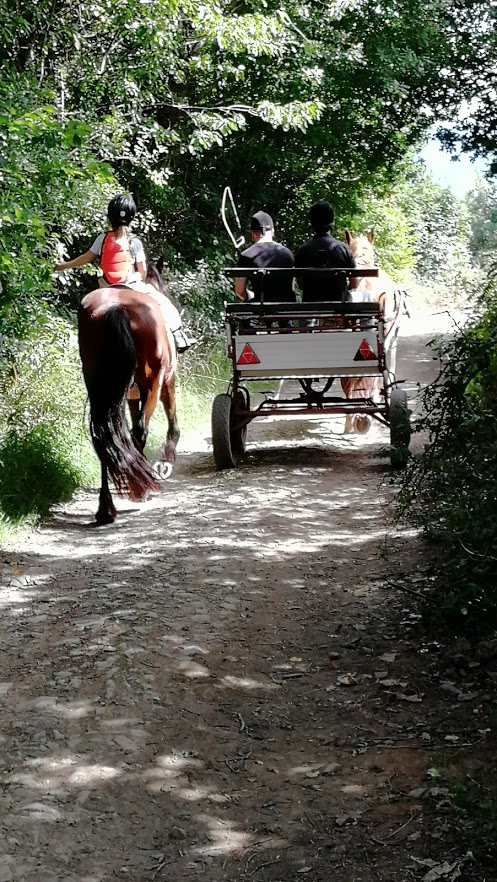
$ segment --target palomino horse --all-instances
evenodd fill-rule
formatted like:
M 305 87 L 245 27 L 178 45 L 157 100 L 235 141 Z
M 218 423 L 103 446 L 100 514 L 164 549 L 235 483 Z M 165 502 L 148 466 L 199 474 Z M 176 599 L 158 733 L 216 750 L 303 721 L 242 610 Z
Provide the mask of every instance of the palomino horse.
M 377 277 L 365 277 L 361 279 L 357 287 L 351 291 L 353 301 L 358 302 L 370 301 L 379 302 L 381 307 L 387 313 L 389 309 L 393 282 L 387 274 L 380 270 Z M 373 268 L 375 264 L 374 244 L 375 236 L 373 229 L 367 235 L 361 234 L 355 238 L 346 228 L 345 233 L 345 239 L 353 254 L 358 268 Z M 383 380 L 379 377 L 370 377 L 346 378 L 341 380 L 342 389 L 348 399 L 361 398 L 376 399 Z M 355 416 L 351 414 L 346 416 L 345 427 L 345 433 L 359 432 L 363 433 L 368 431 L 371 424 L 369 417 L 364 415 Z
M 79 346 L 84 378 L 89 397 L 91 438 L 101 465 L 101 485 L 96 522 L 100 525 L 114 522 L 117 513 L 109 488 L 110 476 L 119 495 L 126 495 L 135 500 L 143 499 L 149 490 L 159 488 L 158 479 L 168 477 L 176 456 L 176 447 L 180 434 L 176 419 L 175 382 L 177 361 L 174 343 L 165 326 L 159 302 L 148 294 L 125 288 L 107 288 L 95 290 L 84 297 L 78 311 Z M 153 467 L 143 455 L 150 419 L 159 400 L 163 402 L 168 424 L 166 440 L 159 462 Z M 158 290 L 163 290 L 162 280 L 155 267 L 150 267 L 146 280 Z M 126 403 L 128 396 L 132 423 L 130 431 L 126 419 Z

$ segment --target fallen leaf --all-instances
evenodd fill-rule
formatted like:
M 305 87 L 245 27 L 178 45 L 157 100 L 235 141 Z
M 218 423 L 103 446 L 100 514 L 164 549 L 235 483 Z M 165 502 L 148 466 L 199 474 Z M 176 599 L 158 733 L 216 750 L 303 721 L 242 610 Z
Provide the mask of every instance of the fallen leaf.
M 408 701 L 408 702 L 417 703 L 422 702 L 424 696 L 414 695 L 407 695 L 403 693 L 396 693 L 395 696 L 397 700 Z
M 356 811 L 354 812 L 341 814 L 335 818 L 335 823 L 340 827 L 344 826 L 348 821 L 357 821 L 361 817 L 362 813 L 361 811 Z
M 393 652 L 387 652 L 385 653 L 379 657 L 381 661 L 383 661 L 387 663 L 392 663 L 396 660 L 397 654 Z
M 343 786 L 340 791 L 349 795 L 365 795 L 367 792 L 367 788 L 362 785 L 353 784 Z
M 460 877 L 460 864 L 456 861 L 451 864 L 447 861 L 445 861 L 441 864 L 436 865 L 428 871 L 423 878 L 423 882 L 435 882 L 440 879 L 449 877 L 451 882 Z
M 356 677 L 352 673 L 348 673 L 340 676 L 337 680 L 337 684 L 343 686 L 353 686 L 358 684 Z

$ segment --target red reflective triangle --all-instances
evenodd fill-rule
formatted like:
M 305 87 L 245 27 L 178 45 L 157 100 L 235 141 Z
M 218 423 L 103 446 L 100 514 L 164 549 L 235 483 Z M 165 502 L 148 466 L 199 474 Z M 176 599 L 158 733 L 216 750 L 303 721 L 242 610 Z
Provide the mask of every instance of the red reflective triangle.
M 247 343 L 244 347 L 237 361 L 238 366 L 239 365 L 256 364 L 260 363 L 260 360 L 255 353 L 251 346 Z
M 374 351 L 366 339 L 363 339 L 354 357 L 354 361 L 361 361 L 378 360 L 378 355 Z

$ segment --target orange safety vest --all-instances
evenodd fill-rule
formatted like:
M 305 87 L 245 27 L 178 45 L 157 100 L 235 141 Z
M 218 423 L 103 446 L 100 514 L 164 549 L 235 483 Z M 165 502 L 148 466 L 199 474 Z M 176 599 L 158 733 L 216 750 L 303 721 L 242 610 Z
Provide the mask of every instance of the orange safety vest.
M 105 234 L 102 246 L 100 258 L 100 264 L 105 282 L 110 285 L 116 285 L 124 283 L 128 278 L 132 262 L 127 238 L 115 241 L 113 230 Z

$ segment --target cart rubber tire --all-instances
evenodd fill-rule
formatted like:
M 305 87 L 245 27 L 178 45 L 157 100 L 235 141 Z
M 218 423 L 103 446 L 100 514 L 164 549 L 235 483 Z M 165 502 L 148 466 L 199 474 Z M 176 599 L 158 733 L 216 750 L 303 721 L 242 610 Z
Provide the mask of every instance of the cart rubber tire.
M 390 402 L 389 414 L 390 432 L 390 459 L 392 467 L 397 468 L 403 468 L 406 466 L 409 454 L 409 446 L 411 435 L 410 415 L 407 395 L 404 390 L 396 388 L 392 390 Z
M 214 398 L 211 416 L 212 438 L 214 460 L 217 469 L 221 470 L 237 467 L 241 452 L 242 437 L 233 436 L 232 427 L 233 397 L 226 393 L 218 395 Z
M 233 429 L 233 418 L 230 419 L 231 427 L 230 431 L 231 447 L 236 457 L 242 456 L 245 452 L 246 447 L 247 431 L 248 427 L 246 423 L 241 429 L 235 430 Z M 247 410 L 251 407 L 247 391 L 245 394 L 241 390 L 237 392 L 236 399 L 238 407 L 238 412 Z

